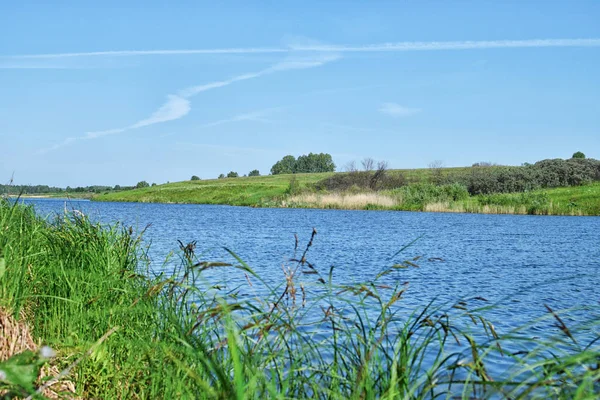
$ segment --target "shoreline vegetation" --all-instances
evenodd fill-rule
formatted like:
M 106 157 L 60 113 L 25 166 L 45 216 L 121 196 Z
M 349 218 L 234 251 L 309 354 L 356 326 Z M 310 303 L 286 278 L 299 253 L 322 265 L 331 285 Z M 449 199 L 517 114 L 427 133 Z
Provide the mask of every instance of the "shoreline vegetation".
M 367 210 L 385 210 L 501 214 L 600 216 L 600 161 L 592 159 L 555 159 L 517 167 L 478 165 L 471 167 L 449 168 L 434 167 L 426 169 L 400 170 L 374 170 L 331 173 L 306 173 L 226 178 L 211 180 L 194 180 L 165 184 L 125 191 L 100 193 L 91 198 L 95 201 L 148 202 L 167 203 L 220 204 L 239 206 L 264 207 L 280 207 Z
M 262 398 L 374 399 L 477 398 L 536 398 L 593 399 L 600 391 L 598 320 L 576 322 L 546 305 L 547 313 L 534 321 L 537 337 L 528 336 L 526 327 L 506 332 L 497 331 L 484 312 L 491 307 L 484 298 L 465 299 L 452 304 L 432 304 L 409 311 L 403 306 L 404 298 L 411 295 L 409 282 L 387 285 L 380 279 L 415 265 L 416 259 L 403 261 L 401 251 L 394 256 L 396 263 L 363 283 L 334 283 L 335 268 L 323 272 L 310 263 L 310 247 L 317 238 L 314 230 L 304 247 L 297 244 L 276 286 L 266 282 L 229 249 L 230 261 L 200 260 L 195 242 L 184 244 L 171 256 L 170 271 L 152 275 L 140 237 L 122 225 L 102 226 L 76 213 L 65 212 L 50 222 L 36 215 L 33 207 L 0 199 L 0 310 L 3 334 L 0 343 L 0 396 L 10 398 L 118 398 L 152 399 L 157 398 L 255 399 Z M 229 287 L 225 277 L 219 271 L 245 276 L 246 285 Z M 502 368 L 493 368 L 500 361 Z

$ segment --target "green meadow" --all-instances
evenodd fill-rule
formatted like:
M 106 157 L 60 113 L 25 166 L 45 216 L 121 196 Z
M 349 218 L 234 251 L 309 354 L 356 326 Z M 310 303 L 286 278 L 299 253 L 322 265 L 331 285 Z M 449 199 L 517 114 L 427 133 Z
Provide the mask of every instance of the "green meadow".
M 402 177 L 402 186 L 390 189 L 372 190 L 368 188 L 354 186 L 338 190 L 323 188 L 323 182 L 349 173 L 320 173 L 260 176 L 177 182 L 145 188 L 103 194 L 92 197 L 97 201 L 153 202 L 168 203 L 221 204 L 258 207 L 290 207 L 346 209 L 375 209 L 417 211 L 551 215 L 600 215 L 600 184 L 594 182 L 575 186 L 537 189 L 514 193 L 470 194 L 466 189 L 455 184 L 434 184 L 433 181 L 451 182 L 457 177 L 469 172 L 470 168 L 447 168 L 434 172 L 429 169 L 393 170 L 386 172 L 391 181 L 398 177 Z M 497 167 L 488 167 L 492 170 Z

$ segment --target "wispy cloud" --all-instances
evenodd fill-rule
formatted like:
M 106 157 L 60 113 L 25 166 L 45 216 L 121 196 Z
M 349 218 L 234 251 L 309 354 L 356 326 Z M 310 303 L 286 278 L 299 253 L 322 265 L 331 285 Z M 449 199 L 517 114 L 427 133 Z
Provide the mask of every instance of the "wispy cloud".
M 396 103 L 383 103 L 379 109 L 380 112 L 390 116 L 398 118 L 399 117 L 407 117 L 419 113 L 422 109 L 415 108 L 411 108 L 400 105 Z
M 175 55 L 207 55 L 230 54 L 252 54 L 317 52 L 323 53 L 373 52 L 425 51 L 511 48 L 568 47 L 600 47 L 600 38 L 577 38 L 575 39 L 537 39 L 515 40 L 471 41 L 440 41 L 418 42 L 395 42 L 353 46 L 352 45 L 294 44 L 281 47 L 220 48 L 206 49 L 175 49 L 104 51 L 88 52 L 58 53 L 11 55 L 3 56 L 10 59 L 37 59 L 87 57 L 166 56 Z
M 70 138 L 60 143 L 38 151 L 38 153 L 46 153 L 68 145 L 77 140 L 88 139 L 95 139 L 100 137 L 122 133 L 127 131 L 182 118 L 191 111 L 191 103 L 189 99 L 203 92 L 210 90 L 227 86 L 237 82 L 258 78 L 266 75 L 290 70 L 314 68 L 336 60 L 340 58 L 339 54 L 333 53 L 314 53 L 293 54 L 288 55 L 285 59 L 260 71 L 242 74 L 225 80 L 187 87 L 174 94 L 168 95 L 165 103 L 151 115 L 147 118 L 136 122 L 126 127 L 116 128 L 106 130 L 86 132 L 83 137 Z M 239 115 L 225 120 L 212 122 L 206 126 L 213 126 L 228 122 L 247 120 L 260 120 L 260 113 L 255 112 Z
M 282 109 L 282 107 L 276 107 L 274 108 L 270 108 L 249 112 L 236 115 L 229 118 L 218 120 L 200 125 L 199 128 L 206 128 L 218 126 L 224 124 L 235 122 L 244 121 L 251 121 L 264 123 L 268 123 L 272 122 L 270 119 L 266 118 L 268 115 L 275 111 Z

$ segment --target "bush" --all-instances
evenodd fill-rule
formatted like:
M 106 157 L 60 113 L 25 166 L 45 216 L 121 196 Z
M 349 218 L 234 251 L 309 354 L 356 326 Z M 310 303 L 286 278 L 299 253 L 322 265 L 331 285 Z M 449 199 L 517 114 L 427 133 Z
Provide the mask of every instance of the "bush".
M 136 184 L 136 188 L 145 188 L 150 186 L 148 182 L 144 181 L 141 181 Z
M 592 159 L 573 158 L 568 160 L 558 159 L 550 159 L 539 161 L 532 165 L 528 164 L 518 167 L 491 167 L 487 168 L 475 167 L 471 168 L 469 172 L 461 174 L 455 177 L 455 181 L 466 186 L 470 194 L 475 195 L 483 194 L 524 192 L 542 188 L 576 186 L 588 183 L 600 179 L 600 161 Z
M 404 175 L 399 172 L 389 172 L 387 169 L 387 163 L 383 161 L 377 164 L 377 170 L 371 170 L 359 171 L 355 169 L 345 173 L 339 173 L 331 176 L 320 181 L 315 185 L 317 189 L 331 191 L 343 191 L 354 190 L 358 188 L 366 190 L 388 190 L 397 188 L 406 185 L 407 181 Z
M 248 174 L 249 177 L 258 176 L 260 176 L 260 174 L 259 170 L 255 169 L 251 171 Z
M 235 178 L 239 176 L 239 174 L 237 172 L 231 171 L 227 174 L 227 178 Z
M 440 202 L 457 201 L 467 199 L 469 195 L 467 188 L 460 184 L 456 183 L 448 185 L 443 185 L 439 186 L 431 183 L 419 183 L 402 187 L 391 192 L 397 195 L 401 198 L 403 204 L 409 208 L 416 209 L 422 209 L 426 204 Z
M 193 175 L 190 180 L 192 181 L 196 181 L 201 180 L 198 176 L 194 175 Z
M 572 156 L 573 159 L 585 159 L 586 157 L 584 153 L 577 151 L 579 152 L 574 153 Z

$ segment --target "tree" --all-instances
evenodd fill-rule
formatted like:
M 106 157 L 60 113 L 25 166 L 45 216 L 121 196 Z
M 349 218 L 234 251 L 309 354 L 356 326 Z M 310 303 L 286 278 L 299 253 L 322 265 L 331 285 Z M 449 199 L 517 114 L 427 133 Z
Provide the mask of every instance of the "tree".
M 248 174 L 249 177 L 258 176 L 260 176 L 260 174 L 259 170 L 255 169 L 251 171 Z
M 334 172 L 336 167 L 330 154 L 324 153 L 315 154 L 310 152 L 308 155 L 302 155 L 295 159 L 294 156 L 288 155 L 271 167 L 271 174 L 275 175 L 278 174 L 303 173 Z
M 438 185 L 442 184 L 443 178 L 443 173 L 442 171 L 444 167 L 444 162 L 440 160 L 436 160 L 428 164 L 431 172 L 431 178 L 433 182 L 433 183 Z
M 377 165 L 377 169 L 373 174 L 370 179 L 370 188 L 374 190 L 377 190 L 378 186 L 380 183 L 385 177 L 388 169 L 388 165 L 387 161 L 379 161 Z
M 375 161 L 373 158 L 367 157 L 361 161 L 362 166 L 365 171 L 371 171 L 373 170 L 375 165 Z
M 201 179 L 197 176 L 195 175 L 193 175 L 190 180 L 192 181 L 196 181 Z
M 356 161 L 352 160 L 353 161 L 349 161 L 344 167 L 344 169 L 346 172 L 353 173 L 357 172 L 358 170 L 356 166 Z
M 279 161 L 272 166 L 271 171 L 271 175 L 284 174 L 289 174 L 294 173 L 294 169 L 296 162 L 296 158 L 291 155 L 286 155 Z
M 320 153 L 318 154 L 310 153 L 306 155 L 299 156 L 294 167 L 294 173 L 308 173 L 331 172 L 335 171 L 335 164 L 333 163 L 331 155 L 326 153 Z
M 147 181 L 141 181 L 136 184 L 136 188 L 145 188 L 150 186 Z
M 237 172 L 231 171 L 227 174 L 227 178 L 235 178 L 239 176 L 239 174 Z
M 224 174 L 220 174 L 218 177 L 218 179 L 224 179 L 225 177 L 225 175 Z
M 151 186 L 153 187 L 158 185 L 156 183 L 152 183 Z
M 577 159 L 584 159 L 586 158 L 585 154 L 579 151 L 575 153 L 574 153 L 572 157 L 572 158 Z

